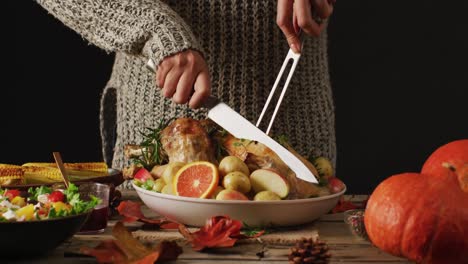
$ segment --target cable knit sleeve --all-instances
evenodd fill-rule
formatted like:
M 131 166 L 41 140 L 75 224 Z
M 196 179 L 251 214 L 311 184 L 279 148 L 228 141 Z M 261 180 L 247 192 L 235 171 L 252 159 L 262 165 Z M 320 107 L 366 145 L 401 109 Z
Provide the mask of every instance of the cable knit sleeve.
M 154 65 L 158 65 L 166 57 L 186 49 L 192 49 L 202 51 L 199 44 L 189 27 L 181 17 L 167 5 L 157 0 L 36 0 L 39 4 L 55 17 L 93 44 L 109 52 L 119 51 L 143 56 L 153 61 Z

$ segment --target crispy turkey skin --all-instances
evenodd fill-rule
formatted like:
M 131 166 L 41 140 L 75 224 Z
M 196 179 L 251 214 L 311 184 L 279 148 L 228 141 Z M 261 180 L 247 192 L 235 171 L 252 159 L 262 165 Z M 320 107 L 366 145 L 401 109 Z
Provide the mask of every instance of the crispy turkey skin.
M 291 187 L 289 199 L 298 199 L 307 198 L 315 196 L 318 196 L 321 190 L 318 185 L 305 181 L 296 177 L 296 175 L 279 157 L 279 156 L 264 144 L 248 140 L 244 140 L 236 138 L 231 135 L 224 136 L 223 146 L 230 155 L 236 156 L 246 163 L 250 170 L 253 170 L 261 168 L 274 169 L 282 175 L 286 177 Z
M 200 121 L 188 118 L 180 118 L 175 120 L 164 129 L 161 134 L 161 142 L 164 149 L 168 156 L 170 162 L 181 162 L 186 163 L 196 161 L 208 161 L 217 164 L 213 143 L 204 127 L 202 125 Z

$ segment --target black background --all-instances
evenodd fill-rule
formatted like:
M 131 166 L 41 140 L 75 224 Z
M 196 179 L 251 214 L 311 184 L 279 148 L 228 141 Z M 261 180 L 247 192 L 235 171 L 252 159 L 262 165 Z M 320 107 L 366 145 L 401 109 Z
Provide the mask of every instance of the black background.
M 334 14 L 330 20 L 329 35 L 330 70 L 335 99 L 338 155 L 337 175 L 347 183 L 350 193 L 370 193 L 380 181 L 393 174 L 408 171 L 418 171 L 426 158 L 436 147 L 453 140 L 468 137 L 468 56 L 467 1 L 372 1 L 342 0 L 337 2 Z M 31 161 L 53 161 L 51 151 L 60 151 L 65 161 L 102 161 L 98 118 L 99 96 L 111 72 L 113 56 L 85 42 L 79 35 L 67 28 L 32 1 L 8 1 L 8 13 L 15 16 L 2 27 L 10 29 L 13 20 L 14 31 L 8 41 L 2 41 L 8 46 L 4 50 L 2 95 L 0 101 L 1 117 L 0 136 L 1 142 L 0 163 L 21 163 Z

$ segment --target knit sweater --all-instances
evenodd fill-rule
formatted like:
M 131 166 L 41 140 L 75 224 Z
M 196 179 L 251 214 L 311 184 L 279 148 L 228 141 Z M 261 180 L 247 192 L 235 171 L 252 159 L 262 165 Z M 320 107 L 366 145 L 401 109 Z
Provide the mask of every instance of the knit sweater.
M 152 0 L 36 0 L 46 10 L 91 43 L 109 52 L 115 52 L 115 61 L 110 79 L 102 93 L 100 119 L 103 155 L 106 162 L 115 168 L 121 168 L 128 163 L 123 154 L 125 144 L 139 144 L 142 139 L 140 132 L 147 127 L 155 127 L 162 117 L 185 117 L 206 118 L 206 109 L 192 110 L 185 105 L 177 105 L 162 96 L 155 82 L 155 73 L 147 69 L 146 64 L 150 58 L 157 66 L 164 58 L 187 49 L 199 50 L 206 60 L 211 74 L 212 93 L 253 123 L 257 120 L 288 50 L 287 42 L 276 24 L 276 1 L 228 0 L 172 0 L 168 1 Z M 334 121 L 334 108 L 328 70 L 327 45 L 326 31 L 317 38 L 309 37 L 305 39 L 302 55 L 273 126 L 272 133 L 286 135 L 290 143 L 302 154 L 328 157 L 335 164 L 336 152 Z

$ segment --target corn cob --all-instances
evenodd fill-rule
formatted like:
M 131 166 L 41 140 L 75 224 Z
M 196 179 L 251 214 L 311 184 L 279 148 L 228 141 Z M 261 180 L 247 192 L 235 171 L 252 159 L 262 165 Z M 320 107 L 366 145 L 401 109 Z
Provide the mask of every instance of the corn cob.
M 11 166 L 2 166 L 6 164 L 2 164 L 1 163 L 2 167 L 0 167 L 0 185 L 5 185 L 3 186 L 21 184 L 25 182 L 24 173 L 24 172 L 21 167 L 13 165 Z
M 106 163 L 102 162 L 85 162 L 81 163 L 64 163 L 64 165 L 65 169 L 70 170 L 87 171 L 108 172 L 108 168 Z M 50 167 L 57 168 L 57 166 L 55 163 L 35 162 L 29 162 L 31 163 L 26 163 L 21 166 L 36 167 Z
M 102 162 L 89 162 L 85 163 L 63 163 L 66 170 L 70 180 L 80 180 L 98 177 L 108 176 L 108 168 L 106 163 Z M 54 182 L 61 181 L 61 175 L 55 163 L 36 162 L 26 163 L 21 166 L 28 168 L 26 177 L 28 181 L 33 181 L 35 182 L 47 180 L 51 180 Z
M 20 168 L 22 167 L 18 165 L 8 164 L 0 164 L 0 168 Z
M 0 185 L 8 185 L 28 183 L 53 183 L 62 181 L 61 174 L 55 163 L 39 162 L 29 162 L 31 163 L 26 163 L 21 166 L 9 164 L 0 164 Z M 87 162 L 85 163 L 65 163 L 64 165 L 72 180 L 78 180 L 84 178 L 88 178 L 106 176 L 108 172 L 107 164 L 103 162 Z
M 102 162 L 85 162 L 81 163 L 66 163 L 64 164 L 65 168 L 71 170 L 86 171 L 103 172 L 107 173 L 108 172 L 108 168 L 106 163 Z
M 57 167 L 55 163 L 39 162 L 28 162 L 30 163 L 26 163 L 21 166 L 25 167 Z
M 62 178 L 61 173 L 58 168 L 47 167 L 27 166 L 23 166 L 24 173 L 24 177 L 25 177 L 27 182 L 30 183 L 49 183 L 58 182 L 62 181 Z

